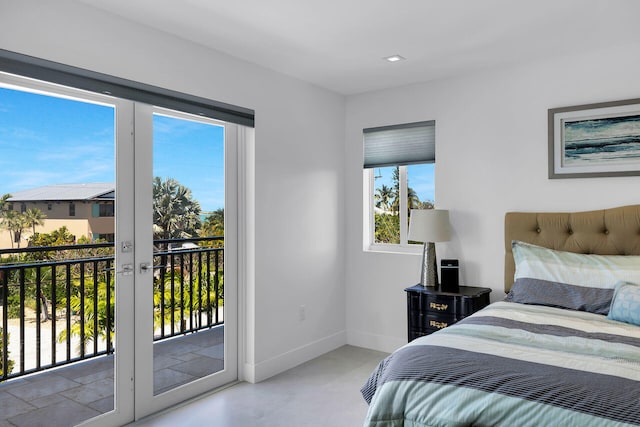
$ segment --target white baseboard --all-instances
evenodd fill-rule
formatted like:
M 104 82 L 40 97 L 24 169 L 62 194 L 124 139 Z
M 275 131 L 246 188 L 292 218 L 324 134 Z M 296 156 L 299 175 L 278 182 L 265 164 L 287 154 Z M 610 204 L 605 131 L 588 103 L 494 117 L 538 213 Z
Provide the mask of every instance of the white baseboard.
M 390 353 L 407 343 L 407 340 L 396 337 L 373 334 L 350 330 L 347 333 L 347 344 L 350 345 L 371 349 L 383 352 Z
M 245 363 L 243 367 L 242 380 L 252 383 L 257 383 L 308 361 L 340 347 L 347 343 L 345 330 L 305 345 L 253 365 Z

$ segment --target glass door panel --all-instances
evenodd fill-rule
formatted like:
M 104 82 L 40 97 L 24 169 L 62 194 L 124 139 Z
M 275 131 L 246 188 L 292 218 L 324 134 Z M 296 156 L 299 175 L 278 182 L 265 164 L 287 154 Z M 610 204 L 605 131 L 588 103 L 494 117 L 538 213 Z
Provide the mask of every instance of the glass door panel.
M 127 107 L 110 98 L 0 73 L 0 398 L 3 410 L 0 414 L 0 425 L 74 425 L 93 419 L 109 422 L 132 419 L 132 408 L 125 409 L 116 402 L 116 366 L 121 346 L 116 353 L 116 332 L 118 319 L 121 281 L 118 263 L 125 259 L 116 255 L 114 241 L 119 232 L 116 228 L 116 195 L 121 196 L 116 187 L 116 127 L 124 135 L 130 135 L 131 128 L 119 121 Z M 126 385 L 118 395 L 126 399 Z M 132 371 L 124 363 L 120 372 Z M 125 332 L 118 340 L 128 341 Z M 127 141 L 123 141 L 122 150 L 127 151 Z
M 163 406 L 224 384 L 236 378 L 235 337 L 229 341 L 230 331 L 235 335 L 234 325 L 225 309 L 234 300 L 235 278 L 234 268 L 227 268 L 235 256 L 227 251 L 229 234 L 225 228 L 225 217 L 228 213 L 225 168 L 229 155 L 225 149 L 226 130 L 229 126 L 216 121 L 182 113 L 136 105 L 136 135 L 151 135 L 152 147 L 136 147 L 136 156 L 153 159 L 149 168 L 136 168 L 136 221 L 142 229 L 136 234 L 140 263 L 139 282 L 144 288 L 145 311 L 137 313 L 148 325 L 139 332 L 145 347 L 136 352 L 136 363 L 148 372 L 150 382 L 139 393 L 149 407 L 136 409 L 136 416 L 152 412 Z
M 224 139 L 224 126 L 156 113 L 153 117 L 153 207 L 154 251 L 153 272 L 154 302 L 154 396 L 179 386 L 220 371 L 224 368 Z

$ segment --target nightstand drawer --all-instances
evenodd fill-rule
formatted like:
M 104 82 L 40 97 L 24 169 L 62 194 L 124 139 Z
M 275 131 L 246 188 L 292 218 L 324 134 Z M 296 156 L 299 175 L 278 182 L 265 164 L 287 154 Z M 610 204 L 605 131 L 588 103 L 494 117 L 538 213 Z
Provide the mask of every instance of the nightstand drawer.
M 455 316 L 437 313 L 433 313 L 414 311 L 410 311 L 409 314 L 410 319 L 409 320 L 411 325 L 415 326 L 411 329 L 420 330 L 435 329 L 435 330 L 444 328 L 454 323 L 458 320 Z
M 431 332 L 441 329 L 445 328 L 455 323 L 458 320 L 453 316 L 437 314 L 427 314 L 425 317 L 426 322 L 425 323 L 426 328 Z
M 456 299 L 453 297 L 445 295 L 427 295 L 427 302 L 426 311 L 432 313 L 437 313 L 455 315 L 457 310 L 456 309 Z

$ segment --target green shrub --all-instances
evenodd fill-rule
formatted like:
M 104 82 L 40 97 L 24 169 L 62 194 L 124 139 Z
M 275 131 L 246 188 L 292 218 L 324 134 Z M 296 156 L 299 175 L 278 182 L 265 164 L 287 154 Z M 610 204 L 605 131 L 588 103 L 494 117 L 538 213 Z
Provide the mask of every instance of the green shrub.
M 3 330 L 0 326 L 0 377 L 4 375 L 5 369 L 3 365 L 4 357 L 3 352 L 5 347 L 3 341 Z M 7 368 L 6 373 L 9 374 L 13 371 L 12 370 L 14 363 L 11 359 L 8 358 L 9 356 L 8 349 L 7 351 L 8 365 Z M 7 343 L 7 348 L 8 346 L 8 341 Z

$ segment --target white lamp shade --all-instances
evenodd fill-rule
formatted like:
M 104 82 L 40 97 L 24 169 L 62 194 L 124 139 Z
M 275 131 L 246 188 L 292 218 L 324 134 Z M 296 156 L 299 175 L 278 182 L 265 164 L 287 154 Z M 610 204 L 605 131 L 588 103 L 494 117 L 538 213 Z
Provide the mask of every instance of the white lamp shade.
M 410 215 L 410 219 L 408 239 L 412 241 L 423 242 L 441 242 L 450 240 L 450 235 L 449 210 L 423 209 L 412 209 Z

